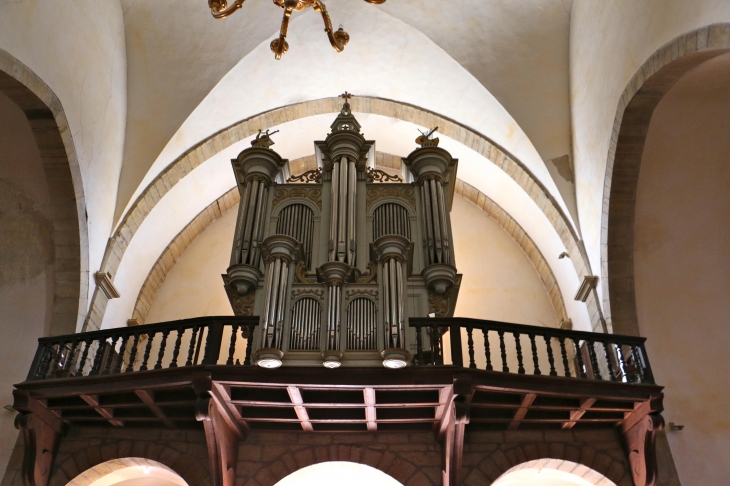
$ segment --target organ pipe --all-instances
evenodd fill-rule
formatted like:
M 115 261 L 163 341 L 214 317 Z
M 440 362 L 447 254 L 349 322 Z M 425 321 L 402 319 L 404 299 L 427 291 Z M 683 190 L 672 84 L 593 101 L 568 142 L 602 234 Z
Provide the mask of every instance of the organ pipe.
M 237 237 L 231 257 L 231 265 L 244 264 L 257 267 L 260 259 L 258 244 L 263 238 L 264 221 L 266 217 L 267 207 L 268 188 L 266 182 L 257 177 L 251 177 L 246 181 L 239 209 L 236 233 Z

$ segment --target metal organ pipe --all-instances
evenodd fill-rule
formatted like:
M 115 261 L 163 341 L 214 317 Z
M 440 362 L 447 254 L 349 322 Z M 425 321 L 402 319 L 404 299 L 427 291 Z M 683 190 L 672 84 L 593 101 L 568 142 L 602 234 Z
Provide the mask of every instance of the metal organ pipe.
M 289 349 L 292 350 L 318 350 L 320 347 L 319 343 L 320 327 L 320 306 L 318 301 L 312 298 L 307 297 L 299 300 L 294 304 L 292 311 L 292 320 Z
M 421 181 L 421 192 L 423 219 L 425 224 L 425 240 L 426 253 L 429 265 L 437 263 L 450 264 L 450 250 L 448 240 L 448 231 L 446 210 L 442 182 L 432 177 L 428 177 Z
M 307 268 L 311 268 L 312 241 L 313 231 L 314 217 L 312 209 L 305 205 L 301 204 L 293 204 L 286 207 L 280 212 L 277 224 L 277 234 L 282 234 L 293 237 L 302 244 L 305 261 Z
M 265 289 L 265 305 L 263 329 L 263 338 L 262 347 L 281 349 L 281 337 L 284 318 L 289 271 L 289 262 L 281 258 L 275 258 L 269 264 L 267 274 Z
M 241 200 L 236 233 L 238 237 L 231 259 L 231 264 L 245 264 L 257 267 L 259 262 L 259 253 L 258 244 L 262 239 L 266 208 L 266 201 L 268 193 L 268 189 L 265 182 L 255 176 L 245 182 L 244 192 Z

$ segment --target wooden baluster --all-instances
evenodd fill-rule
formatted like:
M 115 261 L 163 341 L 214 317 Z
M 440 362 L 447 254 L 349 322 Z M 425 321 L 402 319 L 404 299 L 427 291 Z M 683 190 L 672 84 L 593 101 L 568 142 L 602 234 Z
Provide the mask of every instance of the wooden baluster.
M 99 339 L 97 340 L 98 346 L 95 355 L 94 362 L 90 371 L 89 376 L 102 374 L 100 369 L 102 364 L 102 359 L 105 347 L 103 343 L 107 341 Z
M 646 350 L 644 344 L 639 344 L 639 351 L 644 358 L 641 362 L 642 364 L 642 375 L 647 383 L 653 384 L 655 383 L 653 375 Z
M 513 335 L 515 339 L 516 350 L 518 362 L 518 374 L 525 374 L 525 370 L 523 364 L 523 358 L 519 333 L 513 331 Z
M 42 379 L 46 376 L 53 352 L 52 353 L 52 348 L 47 345 L 49 344 L 44 344 L 42 358 L 36 372 L 35 378 Z
M 63 369 L 63 376 L 69 376 L 70 372 L 76 353 L 80 340 L 78 339 L 74 339 L 65 361 Z
M 531 344 L 531 349 L 533 361 L 534 369 L 534 375 L 541 375 L 541 371 L 540 371 L 535 337 L 533 334 L 528 334 Z
M 233 325 L 231 338 L 229 348 L 229 355 L 227 360 L 226 365 L 234 365 L 233 357 L 235 353 L 235 346 L 237 335 L 239 325 L 237 323 Z
M 601 341 L 602 345 L 603 345 L 609 373 L 609 381 L 615 381 L 616 376 L 610 354 L 610 342 L 608 345 L 605 341 Z
M 252 345 L 255 327 L 256 326 L 249 326 L 248 338 L 247 339 L 246 352 L 244 362 L 244 366 L 251 366 L 251 359 Z
M 618 369 L 619 375 L 619 381 L 628 381 L 627 370 L 627 365 L 625 357 L 621 345 L 617 345 L 616 348 L 619 370 Z M 626 378 L 626 380 L 623 379 Z
M 484 343 L 486 359 L 486 370 L 492 371 L 493 367 L 491 361 L 491 355 L 489 342 L 488 337 L 488 331 L 483 329 L 482 330 L 482 331 L 484 339 Z
M 443 365 L 444 363 L 443 346 L 443 342 L 442 335 L 438 327 L 434 325 L 434 330 L 436 338 L 437 355 L 437 359 L 436 364 L 439 365 Z M 460 340 L 460 333 L 459 338 Z M 453 356 L 452 361 L 453 363 Z
M 185 366 L 191 366 L 193 363 L 193 354 L 196 347 L 196 337 L 200 327 L 198 326 L 194 326 L 192 335 L 190 340 L 188 354 Z
M 416 364 L 419 365 L 425 364 L 423 362 L 423 356 L 422 333 L 422 327 L 415 327 L 416 331 L 417 350 L 416 357 Z
M 122 336 L 112 336 L 112 340 L 111 344 L 104 369 L 103 374 L 107 374 L 111 373 L 112 367 L 113 358 L 113 354 L 115 350 L 117 341 Z M 106 341 L 100 341 L 100 346 L 104 347 L 106 346 L 102 346 L 102 343 L 106 344 Z
M 558 376 L 554 365 L 554 361 L 553 352 L 551 344 L 551 338 L 545 335 L 543 337 L 545 341 L 547 349 L 549 365 L 550 365 L 550 369 L 549 376 Z
M 565 344 L 563 336 L 558 338 L 559 341 L 561 353 L 562 360 L 564 368 L 564 375 L 567 377 L 572 377 L 569 366 Z
M 506 352 L 504 338 L 504 331 L 498 331 L 499 340 L 500 344 L 500 348 L 502 363 L 502 372 L 510 372 L 507 363 Z
M 52 377 L 56 375 L 59 370 L 60 365 L 63 355 L 63 351 L 65 348 L 65 342 L 58 342 L 56 350 L 51 361 L 51 365 L 46 376 L 47 377 Z
M 130 373 L 134 371 L 134 365 L 136 358 L 139 342 L 139 336 L 140 334 L 138 330 L 134 335 L 134 339 L 131 351 L 128 365 L 124 372 Z
M 143 371 L 148 370 L 148 366 L 147 366 L 151 350 L 153 340 L 156 333 L 152 332 L 147 335 L 147 344 L 145 350 L 144 356 L 143 357 L 143 361 L 138 371 Z
M 473 331 L 473 327 L 467 327 L 468 343 L 468 350 L 470 363 L 469 366 L 470 369 L 475 369 L 476 367 L 474 356 L 474 352 Z
M 176 340 L 172 358 L 169 368 L 177 368 L 177 361 L 179 354 L 182 338 L 185 330 L 177 329 L 177 338 Z
M 113 373 L 121 373 L 124 358 L 124 354 L 126 351 L 127 346 L 127 342 L 130 336 L 128 335 L 121 335 L 121 341 L 120 350 L 117 359 L 116 364 L 114 367 Z
M 642 365 L 638 349 L 635 345 L 631 345 L 631 351 L 633 358 L 635 371 L 636 383 L 640 383 L 644 382 L 644 379 Z
M 591 362 L 593 368 L 594 378 L 602 381 L 602 376 L 601 376 L 598 364 L 597 357 L 595 350 L 593 341 L 587 341 L 587 345 Z
M 576 350 L 576 358 L 578 362 L 578 377 L 582 378 L 586 378 L 585 367 L 582 357 L 582 353 L 580 347 L 580 343 L 577 339 L 572 339 Z
M 85 345 L 84 350 L 82 354 L 81 358 L 77 372 L 74 376 L 83 376 L 83 371 L 86 365 L 86 360 L 87 362 L 89 350 L 93 341 L 89 339 L 84 340 Z
M 156 364 L 154 367 L 155 370 L 162 368 L 162 361 L 165 353 L 166 343 L 170 330 L 166 328 L 162 333 L 162 339 L 159 350 L 158 355 L 158 359 Z

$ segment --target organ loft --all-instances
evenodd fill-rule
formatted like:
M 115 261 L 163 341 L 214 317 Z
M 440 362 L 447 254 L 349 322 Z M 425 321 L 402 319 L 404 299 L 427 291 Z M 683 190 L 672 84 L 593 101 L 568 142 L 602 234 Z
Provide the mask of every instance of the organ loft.
M 315 142 L 317 168 L 284 181 L 287 162 L 271 147 L 274 143 L 268 131 L 261 133 L 232 162 L 241 198 L 229 266 L 223 280 L 235 314 L 262 316 L 251 340 L 254 362 L 262 367 L 323 365 L 331 369 L 341 366 L 368 366 L 405 367 L 416 354 L 418 344 L 442 339 L 428 328 L 416 331 L 408 325 L 410 317 L 452 317 L 461 279 L 456 267 L 450 218 L 458 161 L 442 148 L 432 131 L 417 138 L 418 147 L 404 159 L 399 175 L 375 169 L 375 141 L 367 140 L 350 108 L 348 92 L 325 140 Z

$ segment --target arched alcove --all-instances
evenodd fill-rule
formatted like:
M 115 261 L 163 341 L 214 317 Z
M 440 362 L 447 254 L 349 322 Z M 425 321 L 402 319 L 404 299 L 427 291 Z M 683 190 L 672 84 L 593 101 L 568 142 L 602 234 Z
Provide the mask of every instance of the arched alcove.
M 318 484 L 348 484 L 348 486 L 402 486 L 402 484 L 387 474 L 371 466 L 352 462 L 340 461 L 329 461 L 308 466 L 294 472 L 277 482 L 275 486 L 306 486 Z
M 616 486 L 615 483 L 596 471 L 586 466 L 569 461 L 556 459 L 539 459 L 526 462 L 513 467 L 500 476 L 491 486 L 592 486 L 596 485 L 607 486 Z

